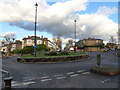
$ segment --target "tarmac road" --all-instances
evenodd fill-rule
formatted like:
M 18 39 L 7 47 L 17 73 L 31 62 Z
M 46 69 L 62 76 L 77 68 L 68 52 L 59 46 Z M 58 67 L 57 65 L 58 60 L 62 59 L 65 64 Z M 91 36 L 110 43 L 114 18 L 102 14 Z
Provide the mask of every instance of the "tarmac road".
M 13 57 L 7 58 L 2 60 L 2 64 L 3 70 L 6 70 L 10 72 L 10 76 L 13 76 L 14 78 L 13 82 L 12 83 L 12 88 L 118 88 L 118 78 L 120 75 L 114 76 L 107 76 L 96 74 L 90 72 L 90 68 L 93 66 L 96 66 L 96 55 L 97 53 L 101 53 L 102 66 L 107 65 L 118 67 L 119 62 L 118 61 L 118 57 L 114 54 L 117 52 L 113 51 L 109 51 L 107 52 L 89 52 L 90 58 L 84 61 L 78 62 L 57 63 L 55 64 L 30 64 L 20 63 L 16 61 L 16 58 L 18 57 Z

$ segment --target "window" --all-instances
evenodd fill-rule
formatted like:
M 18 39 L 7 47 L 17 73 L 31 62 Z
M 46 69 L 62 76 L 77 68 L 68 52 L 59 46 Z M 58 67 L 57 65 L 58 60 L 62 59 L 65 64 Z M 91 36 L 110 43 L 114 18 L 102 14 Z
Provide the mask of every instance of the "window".
M 29 44 L 32 44 L 32 40 L 27 40 L 28 45 Z
M 42 44 L 42 42 L 43 41 L 39 40 L 38 39 L 37 44 Z
M 98 44 L 98 40 L 96 40 L 97 45 Z
M 84 44 L 87 42 L 83 41 L 83 45 Z

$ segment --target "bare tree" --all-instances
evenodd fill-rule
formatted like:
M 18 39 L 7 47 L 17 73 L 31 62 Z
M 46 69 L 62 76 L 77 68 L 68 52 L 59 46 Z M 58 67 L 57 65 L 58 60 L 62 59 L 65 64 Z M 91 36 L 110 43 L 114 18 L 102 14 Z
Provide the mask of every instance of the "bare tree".
M 71 39 L 72 40 L 68 40 L 68 42 L 65 47 L 64 49 L 67 50 L 69 50 L 72 45 L 73 47 L 73 40 Z
M 109 42 L 112 43 L 116 43 L 116 38 L 115 40 L 114 36 L 110 36 Z
M 59 35 L 56 35 L 58 36 L 53 38 L 53 42 L 55 46 L 56 50 L 60 50 L 61 52 L 62 48 L 62 40 Z
M 15 34 L 13 34 L 11 35 L 2 37 L 6 40 L 2 42 L 2 45 L 7 47 L 7 51 L 8 55 L 10 54 L 12 46 L 12 44 L 15 40 Z
M 73 40 L 71 39 L 72 40 L 68 40 L 68 44 L 71 46 L 73 46 Z

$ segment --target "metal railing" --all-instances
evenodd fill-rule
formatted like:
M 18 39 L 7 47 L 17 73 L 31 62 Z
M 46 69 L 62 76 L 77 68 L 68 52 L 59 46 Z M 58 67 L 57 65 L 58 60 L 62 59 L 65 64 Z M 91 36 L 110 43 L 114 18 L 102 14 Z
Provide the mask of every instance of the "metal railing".
M 3 83 L 2 84 L 2 88 L 5 88 L 5 90 L 11 90 L 11 82 L 13 79 L 13 77 L 10 77 L 9 73 L 10 74 L 8 71 L 4 70 L 1 70 L 0 68 L 0 72 L 2 73 L 2 82 L 5 82 Z
M 5 74 L 5 77 L 9 77 L 9 73 L 10 74 L 8 71 L 4 70 L 1 70 L 0 68 L 0 72 L 2 72 L 2 74 Z

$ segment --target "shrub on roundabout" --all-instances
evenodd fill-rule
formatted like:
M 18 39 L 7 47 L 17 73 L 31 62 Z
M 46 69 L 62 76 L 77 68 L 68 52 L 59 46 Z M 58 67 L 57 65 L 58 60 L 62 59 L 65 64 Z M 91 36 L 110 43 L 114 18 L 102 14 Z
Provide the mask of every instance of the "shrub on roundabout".
M 48 52 L 44 54 L 48 56 L 52 56 L 63 55 L 69 55 L 69 52 L 65 51 L 55 52 L 57 51 L 50 51 L 52 52 Z
M 50 52 L 46 52 L 45 55 L 50 56 L 54 56 L 58 55 L 58 53 L 54 51 Z
M 62 51 L 61 50 L 60 55 L 69 55 L 69 52 L 67 51 Z

